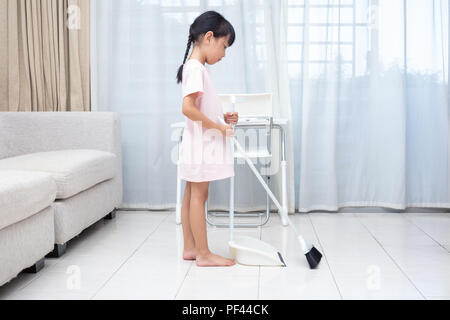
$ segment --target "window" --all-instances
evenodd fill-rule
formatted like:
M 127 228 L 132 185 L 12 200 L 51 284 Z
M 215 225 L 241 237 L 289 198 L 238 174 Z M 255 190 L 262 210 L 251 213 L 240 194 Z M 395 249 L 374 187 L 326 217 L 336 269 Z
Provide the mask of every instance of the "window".
M 368 0 L 288 0 L 288 30 L 287 28 L 289 74 L 291 79 L 295 79 L 301 76 L 301 71 L 305 56 L 307 53 L 310 72 L 310 77 L 319 76 L 324 66 L 339 59 L 339 66 L 346 75 L 354 77 L 357 72 L 357 67 L 355 50 L 358 39 L 362 41 L 367 41 L 370 14 L 369 9 L 372 1 Z M 306 54 L 304 44 L 305 38 L 309 45 Z

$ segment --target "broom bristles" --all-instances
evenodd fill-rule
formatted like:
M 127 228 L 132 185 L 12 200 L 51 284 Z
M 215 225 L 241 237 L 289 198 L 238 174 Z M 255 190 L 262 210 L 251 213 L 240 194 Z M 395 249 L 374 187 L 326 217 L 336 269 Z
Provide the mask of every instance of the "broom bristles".
M 322 257 L 322 254 L 313 246 L 309 252 L 305 254 L 306 257 L 308 262 L 311 269 L 315 269 L 318 265 L 319 264 Z

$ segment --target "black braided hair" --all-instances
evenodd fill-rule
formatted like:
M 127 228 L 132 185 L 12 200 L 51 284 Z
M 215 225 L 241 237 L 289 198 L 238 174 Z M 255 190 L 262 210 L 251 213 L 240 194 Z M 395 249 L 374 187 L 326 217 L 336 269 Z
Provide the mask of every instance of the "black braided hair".
M 190 27 L 188 40 L 184 58 L 183 60 L 183 64 L 179 67 L 176 78 L 178 83 L 182 82 L 183 68 L 189 53 L 192 43 L 195 43 L 201 36 L 205 34 L 209 31 L 213 31 L 214 37 L 219 38 L 229 36 L 228 46 L 230 46 L 234 43 L 235 39 L 235 32 L 233 26 L 220 14 L 214 11 L 207 11 L 196 18 L 192 25 Z
M 188 54 L 189 53 L 192 42 L 193 42 L 192 37 L 190 34 L 188 38 L 187 46 L 185 54 L 183 61 L 183 66 L 186 61 Z

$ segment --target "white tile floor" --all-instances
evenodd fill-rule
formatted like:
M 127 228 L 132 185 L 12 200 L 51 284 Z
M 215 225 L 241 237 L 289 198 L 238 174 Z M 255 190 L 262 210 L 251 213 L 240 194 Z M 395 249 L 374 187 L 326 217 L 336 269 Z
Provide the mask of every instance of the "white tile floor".
M 238 265 L 230 268 L 198 268 L 194 262 L 181 260 L 183 241 L 181 226 L 175 225 L 173 212 L 118 212 L 116 219 L 109 221 L 101 220 L 69 243 L 67 253 L 59 259 L 46 259 L 46 267 L 36 275 L 21 274 L 9 283 L 0 288 L 0 299 L 350 299 L 450 299 L 450 213 L 321 213 L 299 214 L 290 217 L 303 233 L 324 255 L 318 270 L 310 270 L 291 230 L 287 227 L 282 227 L 278 215 L 273 214 L 266 226 L 255 229 L 236 229 L 237 233 L 254 236 L 270 243 L 281 251 L 288 266 L 284 268 L 272 267 L 254 267 Z M 208 227 L 210 248 L 216 253 L 227 255 L 228 230 Z

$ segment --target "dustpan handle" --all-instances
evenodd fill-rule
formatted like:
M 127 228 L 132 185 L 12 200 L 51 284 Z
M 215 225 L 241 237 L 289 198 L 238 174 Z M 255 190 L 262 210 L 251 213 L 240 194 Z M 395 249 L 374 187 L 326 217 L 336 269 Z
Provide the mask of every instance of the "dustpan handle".
M 233 242 L 234 236 L 234 206 L 235 202 L 234 197 L 235 190 L 234 181 L 235 181 L 234 176 L 230 178 L 230 188 L 229 192 L 230 196 L 229 213 L 229 222 L 230 242 Z M 234 150 L 234 145 L 233 141 L 228 138 L 230 137 L 226 137 L 229 139 L 232 159 L 233 167 L 234 168 L 235 167 Z M 234 112 L 235 108 L 235 104 L 236 100 L 234 95 L 231 98 L 232 109 Z M 219 117 L 222 122 L 226 125 L 224 119 Z M 232 126 L 233 128 L 234 130 L 234 126 Z
M 229 220 L 230 238 L 230 242 L 234 241 L 233 240 L 234 226 L 234 176 L 230 178 L 230 201 L 229 216 Z M 233 156 L 233 160 L 234 162 L 234 158 Z

